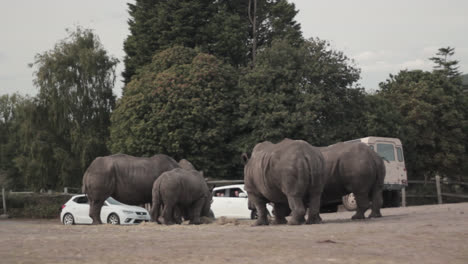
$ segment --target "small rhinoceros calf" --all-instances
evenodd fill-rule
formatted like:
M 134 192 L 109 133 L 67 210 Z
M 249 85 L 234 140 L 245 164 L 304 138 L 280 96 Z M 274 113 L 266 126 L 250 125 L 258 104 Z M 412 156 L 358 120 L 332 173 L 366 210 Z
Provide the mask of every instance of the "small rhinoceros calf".
M 201 173 L 197 171 L 178 168 L 162 174 L 153 184 L 152 195 L 153 199 L 151 213 L 153 220 L 160 224 L 159 215 L 162 207 L 162 214 L 165 224 L 168 225 L 181 222 L 174 218 L 174 212 L 178 211 L 184 214 L 190 220 L 189 224 L 201 224 L 201 216 L 209 217 L 212 195 Z

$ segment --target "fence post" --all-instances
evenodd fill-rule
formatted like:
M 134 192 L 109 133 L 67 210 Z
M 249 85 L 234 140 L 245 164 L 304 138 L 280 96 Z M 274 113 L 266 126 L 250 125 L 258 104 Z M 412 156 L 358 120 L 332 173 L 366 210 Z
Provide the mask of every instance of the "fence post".
M 440 182 L 440 176 L 438 175 L 435 176 L 436 182 L 437 196 L 438 200 L 438 204 L 442 204 L 443 203 L 442 198 Z
M 402 198 L 402 207 L 406 207 L 406 188 L 404 188 L 406 187 L 402 188 L 401 192 Z
M 4 214 L 5 216 L 7 213 L 6 201 L 5 194 L 5 190 L 6 189 L 2 188 L 2 195 Z
M 68 192 L 68 187 L 64 187 L 64 193 L 67 194 Z

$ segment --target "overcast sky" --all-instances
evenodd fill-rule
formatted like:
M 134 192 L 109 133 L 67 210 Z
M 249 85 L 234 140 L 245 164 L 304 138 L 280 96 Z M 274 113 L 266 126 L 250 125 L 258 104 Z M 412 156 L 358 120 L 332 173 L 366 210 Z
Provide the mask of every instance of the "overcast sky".
M 428 58 L 434 55 L 438 48 L 450 46 L 455 48 L 456 53 L 454 59 L 460 60 L 460 71 L 468 72 L 468 0 L 448 0 L 444 1 L 428 0 L 333 0 L 327 1 L 293 0 L 299 13 L 296 18 L 302 27 L 303 34 L 306 38 L 315 37 L 329 41 L 335 50 L 343 51 L 347 56 L 355 60 L 356 65 L 362 69 L 360 84 L 368 90 L 375 90 L 380 82 L 386 80 L 391 73 L 395 74 L 404 69 L 417 69 L 430 70 L 432 65 Z M 121 0 L 43 0 L 38 1 L 24 0 L 0 0 L 1 5 L 0 14 L 0 95 L 18 92 L 22 94 L 36 95 L 38 89 L 33 86 L 33 70 L 26 65 L 34 61 L 35 55 L 52 49 L 57 42 L 67 36 L 65 29 L 80 26 L 93 29 L 109 54 L 123 61 L 123 41 L 129 33 L 127 22 L 129 17 L 126 3 L 135 1 Z M 122 61 L 117 68 L 118 80 L 114 90 L 117 96 L 121 95 L 122 86 L 120 73 L 124 70 Z

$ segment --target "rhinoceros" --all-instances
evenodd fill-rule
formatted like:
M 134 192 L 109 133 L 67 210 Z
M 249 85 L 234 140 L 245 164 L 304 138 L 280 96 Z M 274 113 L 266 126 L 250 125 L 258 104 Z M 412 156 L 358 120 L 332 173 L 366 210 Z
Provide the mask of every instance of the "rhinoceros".
M 184 218 L 189 219 L 191 224 L 201 224 L 200 216 L 210 217 L 210 208 L 212 200 L 212 194 L 204 178 L 202 173 L 192 169 L 177 168 L 170 171 L 165 172 L 154 182 L 152 192 L 153 202 L 151 210 L 152 218 L 159 223 L 159 215 L 163 207 L 162 214 L 164 219 L 164 223 L 168 225 L 181 222 L 176 211 L 184 215 Z
M 364 213 L 369 207 L 369 197 L 372 201 L 372 210 L 369 217 L 381 217 L 380 209 L 382 205 L 382 192 L 385 175 L 385 166 L 381 157 L 366 145 L 362 143 L 343 143 L 341 142 L 330 146 L 319 148 L 325 160 L 325 168 L 326 182 L 322 197 L 323 201 L 341 200 L 341 196 L 351 193 L 355 195 L 357 206 L 357 210 L 351 219 L 361 219 L 365 218 Z
M 244 176 L 245 188 L 248 194 L 249 199 L 256 207 L 258 214 L 258 218 L 254 225 L 269 225 L 267 217 L 266 203 L 270 202 L 274 202 L 274 224 L 283 224 L 287 223 L 293 225 L 301 224 L 305 222 L 305 217 L 307 206 L 309 210 L 306 224 L 318 223 L 322 220 L 319 215 L 320 203 L 320 199 L 325 182 L 324 173 L 324 159 L 318 148 L 314 147 L 305 141 L 299 140 L 285 139 L 276 144 L 266 141 L 258 144 L 254 147 L 250 160 L 245 153 L 242 155 L 245 164 L 244 169 Z M 288 223 L 285 217 L 292 211 L 292 216 Z
M 100 213 L 102 207 L 105 200 L 111 196 L 121 202 L 132 205 L 137 205 L 152 202 L 152 189 L 154 181 L 164 172 L 180 167 L 176 161 L 167 155 L 159 154 L 149 157 L 135 157 L 123 154 L 95 158 L 84 174 L 83 181 L 82 192 L 87 194 L 90 205 L 89 215 L 92 219 L 94 224 L 101 224 Z

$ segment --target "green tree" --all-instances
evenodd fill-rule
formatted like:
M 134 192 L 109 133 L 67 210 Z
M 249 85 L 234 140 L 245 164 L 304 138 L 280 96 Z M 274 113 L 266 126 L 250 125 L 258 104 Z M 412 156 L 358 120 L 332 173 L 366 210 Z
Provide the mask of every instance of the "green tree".
M 123 44 L 126 55 L 124 59 L 125 69 L 122 74 L 126 83 L 129 83 L 133 75 L 142 67 L 151 62 L 152 56 L 156 53 L 176 45 L 200 49 L 201 52 L 212 54 L 235 66 L 247 64 L 251 53 L 251 45 L 253 41 L 252 26 L 248 18 L 248 9 L 249 1 L 235 1 L 223 0 L 219 1 L 203 0 L 171 0 L 167 1 L 145 0 L 138 0 L 133 4 L 129 4 L 129 11 L 130 17 L 129 24 L 130 34 Z M 271 1 L 259 0 L 256 15 L 257 33 L 255 40 L 259 49 L 270 44 L 273 38 L 280 38 L 293 39 L 297 42 L 301 37 L 300 25 L 293 20 L 296 12 L 293 5 L 284 0 L 277 0 Z
M 463 108 L 463 97 L 460 90 L 447 77 L 437 73 L 418 71 L 401 71 L 397 76 L 391 76 L 386 82 L 381 84 L 381 90 L 380 95 L 386 98 L 399 114 L 401 119 L 402 127 L 398 136 L 402 140 L 405 147 L 406 161 L 410 178 L 427 178 L 436 174 L 452 177 L 460 173 L 466 158 L 465 144 L 466 140 L 466 128 L 467 122 Z
M 457 82 L 462 80 L 457 78 L 461 76 L 461 74 L 458 70 L 458 61 L 454 60 L 450 60 L 451 56 L 453 56 L 455 52 L 455 49 L 450 47 L 445 47 L 447 48 L 440 48 L 436 54 L 437 56 L 429 58 L 435 63 L 434 70 L 434 71 L 442 74 L 450 78 L 454 78 L 459 80 L 457 80 Z
M 230 159 L 233 153 L 228 144 L 233 132 L 232 118 L 236 105 L 237 89 L 236 91 L 237 77 L 233 68 L 211 55 L 199 53 L 192 49 L 176 46 L 155 55 L 151 64 L 144 67 L 132 80 L 128 85 L 124 95 L 118 102 L 116 109 L 112 115 L 111 138 L 111 152 L 122 152 L 138 156 L 149 156 L 159 153 L 165 153 L 178 160 L 184 158 L 188 159 L 199 169 L 205 171 L 205 175 L 213 177 L 227 177 L 231 168 Z
M 115 80 L 115 67 L 118 61 L 107 54 L 96 35 L 91 30 L 78 28 L 74 31 L 69 31 L 69 36 L 55 45 L 54 49 L 37 55 L 31 67 L 36 67 L 34 84 L 39 88 L 38 96 L 22 108 L 22 117 L 17 129 L 20 141 L 19 146 L 20 152 L 14 159 L 16 167 L 25 176 L 27 187 L 38 189 L 42 188 L 49 189 L 65 186 L 80 186 L 82 175 L 86 168 L 95 157 L 107 154 L 106 144 L 108 137 L 108 127 L 110 123 L 110 113 L 114 106 L 115 100 L 112 90 Z
M 21 189 L 23 185 L 23 181 L 14 165 L 13 160 L 18 151 L 17 137 L 18 137 L 16 128 L 19 120 L 19 109 L 24 102 L 29 99 L 17 94 L 11 95 L 4 95 L 0 97 L 0 185 L 8 188 Z
M 328 42 L 317 39 L 312 39 L 296 47 L 288 41 L 274 41 L 272 46 L 259 53 L 255 67 L 244 75 L 240 82 L 244 93 L 240 99 L 240 117 L 239 126 L 242 130 L 237 144 L 241 151 L 250 151 L 256 142 L 266 140 L 277 141 L 285 137 L 300 139 L 304 139 L 315 145 L 325 145 L 360 135 L 361 127 L 365 120 L 362 114 L 365 110 L 362 106 L 365 99 L 362 89 L 353 86 L 359 78 L 359 70 L 354 67 L 349 59 L 341 52 L 332 50 Z

